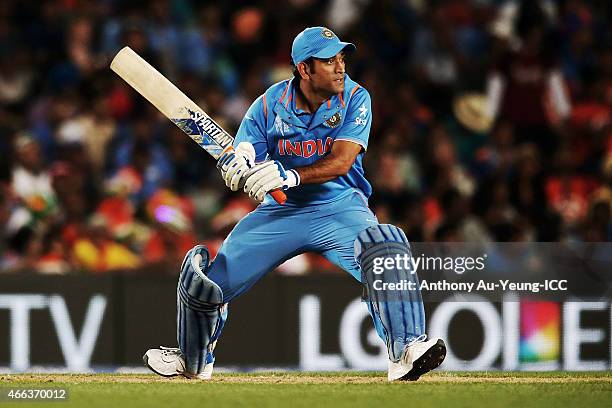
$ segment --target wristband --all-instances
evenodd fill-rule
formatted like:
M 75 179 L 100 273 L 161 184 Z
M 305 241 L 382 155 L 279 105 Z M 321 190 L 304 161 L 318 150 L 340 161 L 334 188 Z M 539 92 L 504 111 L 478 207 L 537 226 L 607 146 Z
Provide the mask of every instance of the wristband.
M 284 180 L 283 189 L 285 190 L 299 185 L 300 183 L 300 178 L 299 174 L 296 170 L 292 169 L 290 169 L 286 171 L 286 179 Z

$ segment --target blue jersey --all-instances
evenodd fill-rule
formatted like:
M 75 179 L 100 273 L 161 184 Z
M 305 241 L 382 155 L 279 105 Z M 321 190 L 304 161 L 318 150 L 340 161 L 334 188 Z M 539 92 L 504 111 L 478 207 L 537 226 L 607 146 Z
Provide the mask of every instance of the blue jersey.
M 330 153 L 332 144 L 337 140 L 350 141 L 359 144 L 363 148 L 347 174 L 321 184 L 306 184 L 285 190 L 288 205 L 318 204 L 333 201 L 349 191 L 359 190 L 368 198 L 371 193 L 371 186 L 365 177 L 362 162 L 364 153 L 367 149 L 371 122 L 371 97 L 365 89 L 345 75 L 345 92 L 333 96 L 321 105 L 315 113 L 310 113 L 297 109 L 295 103 L 296 81 L 290 79 L 274 84 L 253 102 L 242 122 L 235 138 L 234 146 L 243 141 L 248 141 L 254 146 L 257 162 L 268 159 L 277 160 L 287 169 L 310 165 Z M 266 195 L 266 202 L 270 202 L 270 198 Z

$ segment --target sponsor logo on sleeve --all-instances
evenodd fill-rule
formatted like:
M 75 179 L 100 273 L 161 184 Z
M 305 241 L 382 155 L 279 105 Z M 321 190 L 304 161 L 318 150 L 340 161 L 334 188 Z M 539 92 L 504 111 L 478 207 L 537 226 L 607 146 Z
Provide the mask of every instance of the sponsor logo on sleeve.
M 368 109 L 365 105 L 365 103 L 363 103 L 358 109 L 360 113 L 359 114 L 355 119 L 355 124 L 358 125 L 365 126 L 367 123 L 367 117 Z

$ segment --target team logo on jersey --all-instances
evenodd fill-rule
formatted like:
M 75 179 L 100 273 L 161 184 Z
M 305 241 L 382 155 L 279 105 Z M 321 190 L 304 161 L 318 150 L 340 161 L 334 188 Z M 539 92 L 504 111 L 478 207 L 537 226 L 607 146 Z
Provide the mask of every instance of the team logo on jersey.
M 334 34 L 332 31 L 326 28 L 324 28 L 321 32 L 324 38 L 330 39 L 334 38 L 335 35 Z
M 337 112 L 324 122 L 326 126 L 331 127 L 329 128 L 334 128 L 340 125 L 341 121 L 341 116 L 340 112 Z

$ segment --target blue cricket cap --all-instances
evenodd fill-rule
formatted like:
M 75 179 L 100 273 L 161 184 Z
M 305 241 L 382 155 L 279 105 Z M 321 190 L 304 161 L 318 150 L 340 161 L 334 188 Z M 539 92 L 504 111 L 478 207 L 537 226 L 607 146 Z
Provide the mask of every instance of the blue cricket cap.
M 294 65 L 311 57 L 326 59 L 334 56 L 344 49 L 348 47 L 351 51 L 356 49 L 355 44 L 340 41 L 338 37 L 330 30 L 324 27 L 308 27 L 296 36 L 293 42 L 291 55 Z

